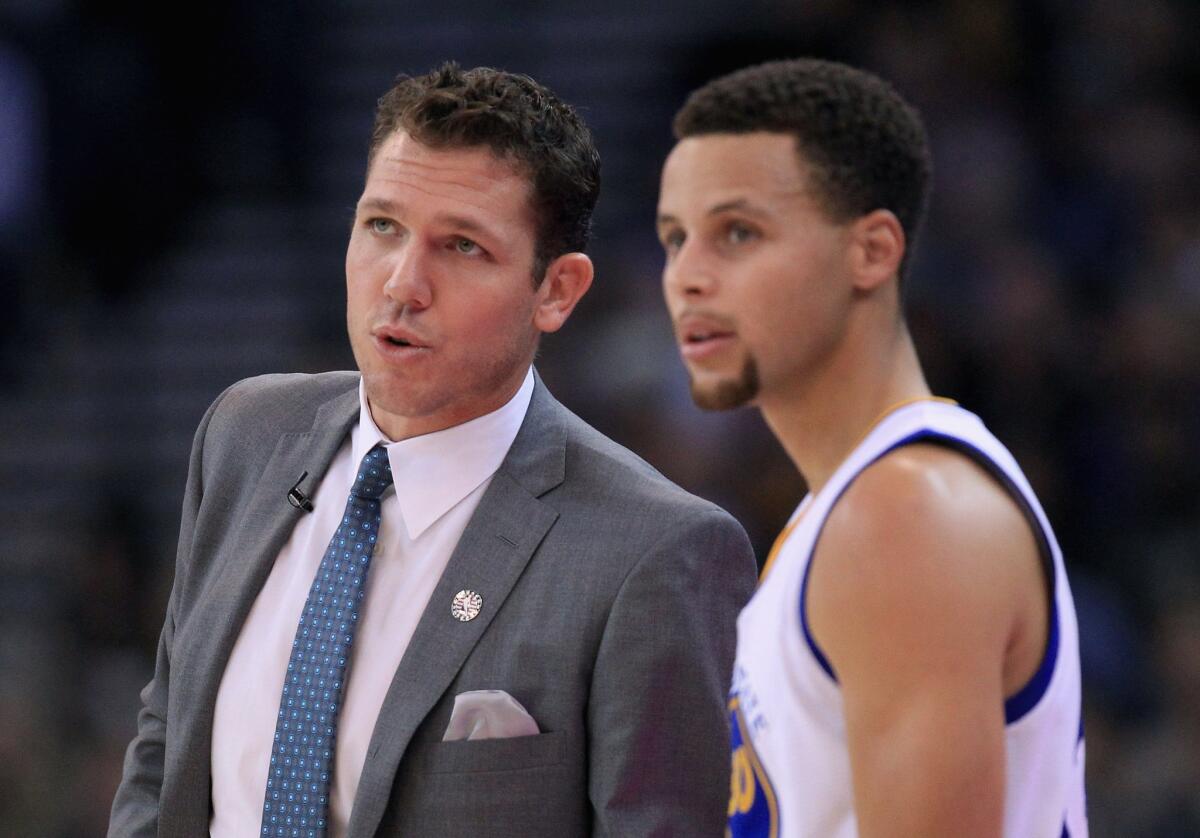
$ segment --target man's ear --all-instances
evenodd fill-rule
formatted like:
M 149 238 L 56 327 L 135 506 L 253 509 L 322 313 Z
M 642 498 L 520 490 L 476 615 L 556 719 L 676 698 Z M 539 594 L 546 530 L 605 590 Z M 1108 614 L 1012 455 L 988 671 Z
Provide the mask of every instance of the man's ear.
M 588 256 L 579 252 L 563 254 L 551 262 L 536 293 L 538 298 L 534 312 L 534 325 L 543 333 L 555 332 L 562 327 L 579 301 L 590 287 L 594 274 L 593 264 Z
M 869 292 L 897 275 L 906 249 L 905 233 L 897 217 L 890 210 L 877 209 L 854 221 L 851 228 L 851 267 L 854 277 L 854 288 Z

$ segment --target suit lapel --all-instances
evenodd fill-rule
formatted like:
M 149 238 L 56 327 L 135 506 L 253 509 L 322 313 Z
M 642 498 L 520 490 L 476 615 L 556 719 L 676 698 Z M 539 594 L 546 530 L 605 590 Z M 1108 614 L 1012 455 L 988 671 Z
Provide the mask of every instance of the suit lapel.
M 399 664 L 374 729 L 347 831 L 348 838 L 374 836 L 391 795 L 395 774 L 415 731 L 445 692 L 500 608 L 559 513 L 538 497 L 563 482 L 565 471 L 565 430 L 560 416 L 562 408 L 550 397 L 539 377 L 523 426 L 460 539 Z M 460 590 L 473 590 L 483 597 L 482 609 L 475 619 L 462 623 L 451 615 L 451 602 Z
M 198 598 L 205 625 L 193 627 L 186 650 L 179 652 L 173 685 L 193 686 L 189 694 L 176 702 L 182 742 L 179 752 L 186 763 L 182 777 L 210 780 L 212 721 L 217 691 L 229 657 L 245 619 L 301 513 L 287 502 L 286 494 L 303 471 L 309 471 L 305 486 L 315 486 L 323 477 L 358 413 L 358 395 L 357 388 L 320 406 L 311 432 L 281 436 L 253 491 L 237 527 L 236 536 L 222 566 Z M 207 792 L 198 795 L 195 787 L 179 788 L 174 805 L 160 807 L 164 814 L 179 812 L 181 834 L 201 819 L 207 831 L 209 803 Z

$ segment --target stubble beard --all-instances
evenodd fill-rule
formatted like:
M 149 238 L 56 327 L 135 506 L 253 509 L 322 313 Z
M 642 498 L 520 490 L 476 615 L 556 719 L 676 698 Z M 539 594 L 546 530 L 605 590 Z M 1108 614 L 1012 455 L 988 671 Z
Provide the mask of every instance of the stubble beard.
M 534 335 L 532 348 L 525 336 L 514 331 L 507 341 L 490 354 L 459 359 L 459 369 L 440 369 L 428 371 L 422 376 L 406 380 L 372 357 L 369 344 L 362 348 L 362 358 L 351 340 L 357 365 L 363 377 L 368 404 L 394 415 L 414 419 L 421 418 L 465 404 L 486 404 L 491 396 L 501 392 L 514 376 L 525 371 L 536 354 L 538 343 Z M 387 318 L 376 318 L 372 321 L 402 321 L 398 314 Z
M 747 357 L 739 374 L 736 378 L 722 380 L 714 386 L 708 387 L 699 386 L 694 376 L 690 377 L 690 390 L 694 403 L 702 409 L 716 411 L 733 409 L 749 404 L 759 395 L 760 381 L 756 363 L 752 357 Z

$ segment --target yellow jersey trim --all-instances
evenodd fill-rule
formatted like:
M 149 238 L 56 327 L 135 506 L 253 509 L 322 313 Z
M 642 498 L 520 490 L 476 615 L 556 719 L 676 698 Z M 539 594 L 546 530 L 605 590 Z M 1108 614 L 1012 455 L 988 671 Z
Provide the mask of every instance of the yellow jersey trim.
M 739 699 L 735 696 L 729 700 L 728 706 L 737 722 L 741 736 L 743 746 L 750 759 L 752 769 L 758 784 L 763 790 L 767 802 L 769 815 L 769 838 L 778 838 L 779 820 L 778 805 L 769 778 L 758 757 L 747 729 L 744 718 L 740 710 Z

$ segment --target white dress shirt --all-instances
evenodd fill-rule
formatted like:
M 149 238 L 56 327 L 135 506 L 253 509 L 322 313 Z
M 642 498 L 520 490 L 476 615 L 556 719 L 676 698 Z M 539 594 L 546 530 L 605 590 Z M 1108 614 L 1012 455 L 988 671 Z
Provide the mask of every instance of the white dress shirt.
M 313 496 L 314 510 L 299 520 L 250 611 L 232 651 L 217 694 L 212 732 L 212 816 L 209 833 L 216 838 L 239 838 L 259 834 L 272 743 L 287 664 L 304 603 L 328 543 L 340 522 L 359 462 L 376 443 L 385 442 L 395 483 L 382 496 L 382 523 L 366 583 L 365 606 L 353 646 L 337 732 L 328 834 L 333 838 L 344 836 L 373 728 L 394 673 L 458 541 L 523 422 L 534 388 L 532 368 L 514 397 L 498 410 L 451 428 L 397 442 L 388 441 L 372 419 L 360 382 L 360 418 Z

